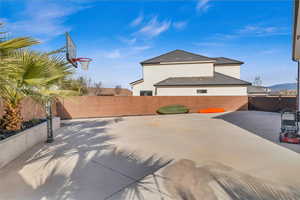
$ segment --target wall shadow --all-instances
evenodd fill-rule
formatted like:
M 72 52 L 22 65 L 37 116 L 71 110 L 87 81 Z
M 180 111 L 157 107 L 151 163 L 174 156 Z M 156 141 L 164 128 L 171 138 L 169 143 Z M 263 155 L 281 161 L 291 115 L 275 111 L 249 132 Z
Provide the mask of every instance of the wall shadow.
M 64 106 L 64 99 L 59 99 L 56 103 L 56 114 L 62 119 L 72 119 L 72 116 L 71 115 Z

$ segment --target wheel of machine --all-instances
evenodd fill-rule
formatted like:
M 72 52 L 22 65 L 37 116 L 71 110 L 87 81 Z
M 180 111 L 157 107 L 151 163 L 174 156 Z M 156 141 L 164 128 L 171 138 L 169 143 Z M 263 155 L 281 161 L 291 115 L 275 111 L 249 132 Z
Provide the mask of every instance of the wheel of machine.
M 280 133 L 279 138 L 279 142 L 282 143 L 282 135 Z

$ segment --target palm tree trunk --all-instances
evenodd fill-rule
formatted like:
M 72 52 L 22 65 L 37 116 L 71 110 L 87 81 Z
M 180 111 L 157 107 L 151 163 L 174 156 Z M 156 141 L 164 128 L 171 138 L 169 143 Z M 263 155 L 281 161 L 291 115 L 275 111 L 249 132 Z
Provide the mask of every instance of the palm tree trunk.
M 4 121 L 2 125 L 5 130 L 12 131 L 16 131 L 21 129 L 22 125 L 23 117 L 22 119 L 21 110 L 21 105 L 19 104 L 15 106 L 15 105 L 9 103 L 5 103 L 4 113 L 6 113 L 3 116 L 3 121 Z

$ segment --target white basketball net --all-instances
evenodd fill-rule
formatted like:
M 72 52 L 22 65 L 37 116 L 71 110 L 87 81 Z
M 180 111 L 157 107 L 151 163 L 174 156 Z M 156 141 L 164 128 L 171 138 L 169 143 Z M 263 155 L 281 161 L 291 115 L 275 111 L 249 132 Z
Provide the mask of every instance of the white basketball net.
M 89 67 L 89 65 L 92 60 L 93 59 L 87 58 L 79 58 L 78 61 L 80 64 L 81 68 L 85 71 L 87 71 Z
M 82 69 L 85 71 L 87 71 L 89 67 L 89 65 L 91 61 L 79 61 L 80 64 Z

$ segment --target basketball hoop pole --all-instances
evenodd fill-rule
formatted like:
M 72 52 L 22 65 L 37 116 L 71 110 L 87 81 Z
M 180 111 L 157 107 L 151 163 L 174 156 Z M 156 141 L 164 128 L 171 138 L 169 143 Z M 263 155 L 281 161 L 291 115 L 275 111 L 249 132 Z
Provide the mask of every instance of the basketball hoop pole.
M 47 127 L 47 141 L 45 142 L 49 143 L 52 143 L 54 141 L 53 134 L 52 118 L 52 102 L 48 100 L 46 103 L 46 111 Z

